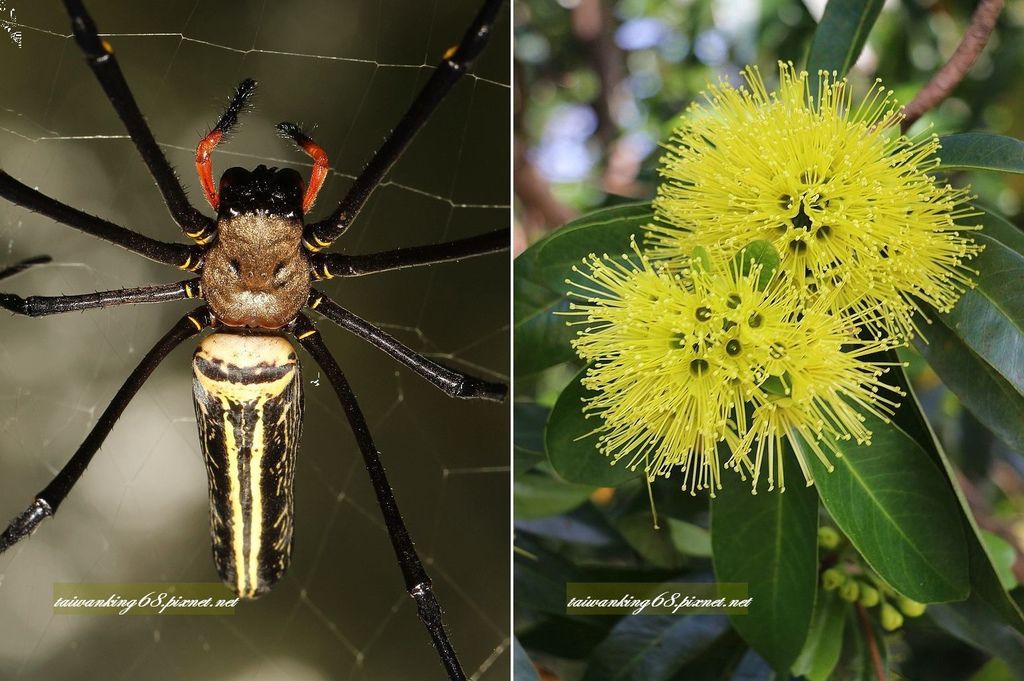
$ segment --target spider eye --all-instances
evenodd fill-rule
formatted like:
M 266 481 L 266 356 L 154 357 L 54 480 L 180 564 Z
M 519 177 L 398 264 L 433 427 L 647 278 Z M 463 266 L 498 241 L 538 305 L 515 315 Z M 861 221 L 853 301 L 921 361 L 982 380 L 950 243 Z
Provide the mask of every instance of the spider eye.
M 283 274 L 286 264 L 284 261 L 280 261 L 275 267 L 273 274 L 274 278 L 279 278 Z
M 234 276 L 240 276 L 240 264 L 238 260 L 233 258 L 228 263 L 229 268 Z

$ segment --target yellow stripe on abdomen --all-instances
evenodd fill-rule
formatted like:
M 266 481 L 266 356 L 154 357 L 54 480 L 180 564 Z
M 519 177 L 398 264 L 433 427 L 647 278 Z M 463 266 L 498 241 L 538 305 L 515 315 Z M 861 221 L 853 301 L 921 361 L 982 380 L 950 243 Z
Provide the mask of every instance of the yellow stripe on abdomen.
M 241 597 L 254 598 L 266 592 L 281 576 L 287 567 L 292 543 L 294 462 L 301 430 L 302 404 L 301 374 L 293 346 L 283 337 L 221 333 L 206 337 L 195 353 L 193 362 L 195 406 L 210 490 L 212 540 L 215 563 L 222 579 Z

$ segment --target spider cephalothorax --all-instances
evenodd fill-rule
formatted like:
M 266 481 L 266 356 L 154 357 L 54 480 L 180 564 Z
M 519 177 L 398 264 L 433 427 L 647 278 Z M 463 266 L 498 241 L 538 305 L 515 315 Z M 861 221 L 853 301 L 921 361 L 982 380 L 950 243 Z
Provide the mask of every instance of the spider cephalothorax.
M 250 171 L 236 167 L 228 170 L 221 176 L 216 238 L 204 254 L 201 281 L 202 290 L 213 314 L 226 326 L 278 329 L 292 321 L 308 300 L 311 286 L 310 263 L 302 243 L 303 230 L 302 183 L 300 175 L 292 169 L 275 169 L 261 165 Z
M 218 216 L 214 221 L 192 206 L 136 104 L 109 43 L 101 39 L 81 0 L 64 0 L 78 44 L 152 175 L 176 223 L 193 244 L 162 242 L 67 206 L 0 171 L 0 195 L 11 202 L 165 264 L 199 274 L 199 278 L 167 284 L 78 295 L 47 297 L 0 293 L 0 306 L 18 314 L 37 316 L 116 305 L 200 298 L 206 303 L 188 313 L 143 357 L 68 463 L 0 535 L 0 553 L 23 538 L 58 510 L 131 400 L 160 362 L 180 343 L 210 328 L 216 331 L 202 340 L 193 358 L 193 395 L 209 486 L 214 561 L 221 578 L 240 596 L 251 599 L 268 591 L 287 569 L 292 539 L 292 482 L 303 416 L 301 374 L 291 336 L 319 364 L 339 398 L 362 455 L 406 585 L 450 679 L 466 679 L 443 625 L 441 610 L 399 510 L 370 431 L 346 377 L 303 309 L 313 310 L 378 347 L 449 396 L 502 401 L 508 387 L 460 373 L 419 354 L 310 287 L 313 281 L 439 263 L 506 250 L 509 243 L 508 227 L 461 240 L 362 255 L 327 252 L 357 216 L 365 202 L 487 40 L 502 0 L 486 0 L 460 43 L 448 51 L 410 107 L 328 217 L 312 224 L 305 222 L 328 171 L 327 154 L 294 124 L 282 122 L 277 129 L 314 160 L 306 188 L 296 170 L 261 167 L 228 169 L 217 186 L 213 182 L 211 152 L 232 130 L 257 84 L 252 80 L 242 81 L 217 124 L 198 144 L 195 161 L 203 194 Z M 1 280 L 49 258 L 36 256 L 0 272 Z

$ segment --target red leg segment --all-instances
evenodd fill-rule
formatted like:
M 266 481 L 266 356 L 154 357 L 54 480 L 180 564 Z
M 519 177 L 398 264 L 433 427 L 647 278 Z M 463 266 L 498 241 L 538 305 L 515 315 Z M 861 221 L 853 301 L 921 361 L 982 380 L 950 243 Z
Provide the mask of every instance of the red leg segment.
M 212 176 L 212 164 L 211 153 L 223 137 L 222 131 L 216 128 L 201 140 L 197 146 L 195 161 L 196 168 L 203 192 L 208 202 L 214 210 L 218 210 L 219 204 L 219 195 Z
M 211 154 L 214 149 L 231 131 L 237 124 L 239 114 L 245 109 L 257 86 L 256 80 L 245 79 L 238 85 L 225 110 L 215 126 L 197 145 L 195 161 L 196 168 L 205 197 L 214 210 L 219 210 L 219 195 L 217 187 L 213 179 Z
M 328 157 L 324 149 L 301 131 L 295 124 L 284 122 L 277 125 L 277 129 L 285 136 L 292 140 L 308 155 L 313 159 L 314 163 L 309 182 L 303 200 L 303 213 L 308 214 L 315 202 L 316 198 L 326 179 L 329 168 Z

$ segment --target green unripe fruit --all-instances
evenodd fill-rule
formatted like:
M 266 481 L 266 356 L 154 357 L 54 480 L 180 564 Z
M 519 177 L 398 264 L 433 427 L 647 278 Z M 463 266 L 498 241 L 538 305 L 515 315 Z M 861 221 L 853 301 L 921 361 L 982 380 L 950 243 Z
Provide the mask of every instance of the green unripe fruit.
M 925 612 L 926 606 L 923 604 L 915 601 L 904 596 L 900 596 L 898 602 L 899 609 L 908 617 L 919 617 Z
M 860 586 L 857 580 L 849 579 L 839 588 L 839 594 L 842 599 L 850 603 L 857 601 L 860 595 Z
M 833 591 L 839 587 L 847 581 L 847 576 L 841 569 L 834 567 L 826 570 L 822 575 L 822 585 L 826 591 Z
M 823 548 L 830 550 L 835 549 L 839 545 L 841 538 L 839 534 L 834 528 L 827 526 L 823 526 L 818 529 L 818 544 Z
M 904 618 L 898 610 L 889 603 L 883 603 L 881 609 L 881 623 L 883 628 L 887 631 L 893 631 L 899 628 L 903 625 Z
M 862 584 L 860 588 L 860 604 L 865 607 L 875 607 L 880 601 L 880 595 L 877 589 L 867 584 Z

